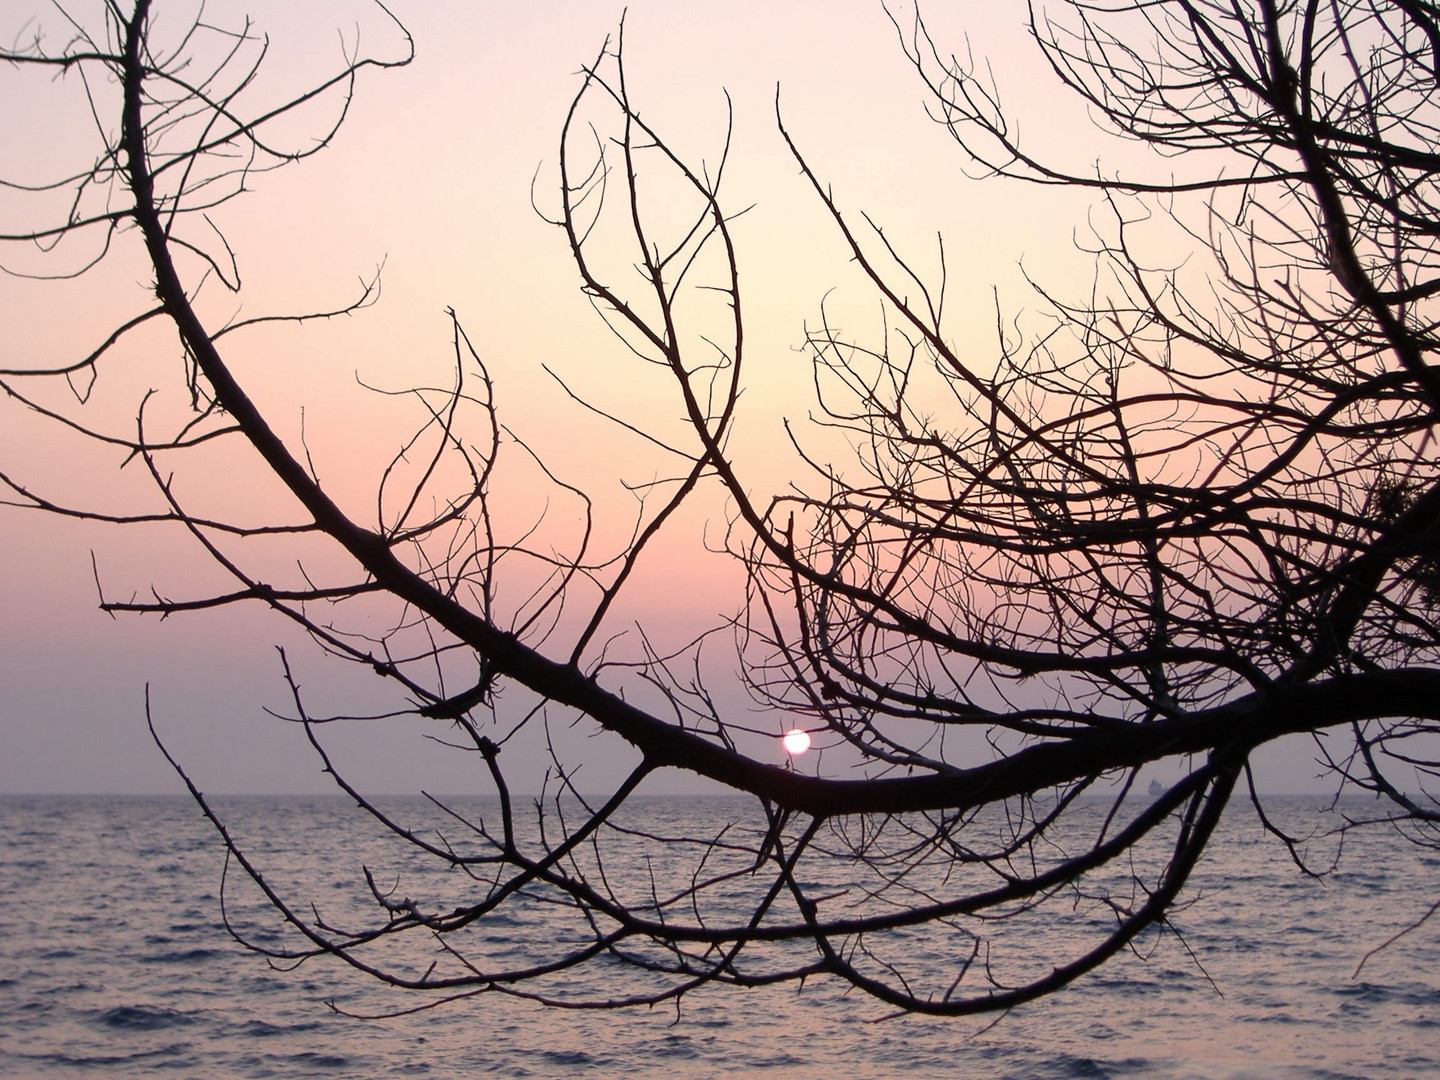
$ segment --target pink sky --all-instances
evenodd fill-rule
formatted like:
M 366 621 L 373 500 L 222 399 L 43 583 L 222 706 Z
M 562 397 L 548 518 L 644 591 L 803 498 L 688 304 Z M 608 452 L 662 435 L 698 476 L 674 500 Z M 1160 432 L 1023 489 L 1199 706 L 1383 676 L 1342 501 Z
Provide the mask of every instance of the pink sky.
M 383 295 L 378 306 L 344 322 L 250 334 L 233 351 L 282 431 L 298 433 L 300 405 L 321 475 L 348 505 L 363 506 L 405 423 L 355 381 L 390 387 L 446 378 L 449 306 L 456 308 L 495 378 L 502 414 L 564 477 L 593 491 L 613 523 L 631 512 L 619 479 L 647 480 L 659 467 L 633 438 L 592 422 L 558 393 L 545 363 L 598 403 L 662 431 L 675 429 L 675 401 L 635 371 L 581 296 L 562 236 L 530 209 L 532 180 L 541 208 L 553 206 L 557 136 L 580 68 L 614 29 L 622 7 L 610 2 L 434 3 L 410 0 L 392 5 L 417 41 L 411 67 L 364 78 L 349 122 L 330 150 L 305 164 L 258 179 L 256 192 L 222 209 L 219 220 L 239 256 L 247 287 L 239 300 L 217 297 L 211 312 L 245 314 L 338 304 L 383 261 Z M 1016 267 L 1082 287 L 1087 265 L 1070 249 L 1089 197 L 967 181 L 944 131 L 925 117 L 920 88 L 878 0 L 631 1 L 626 18 L 627 65 L 643 115 L 693 161 L 714 161 L 724 140 L 724 88 L 736 106 L 729 204 L 756 207 L 737 224 L 750 354 L 737 452 L 755 491 L 778 489 L 799 467 L 786 452 L 779 420 L 807 414 L 810 366 L 798 346 L 823 297 L 858 332 L 876 325 L 876 309 L 781 144 L 772 115 L 778 81 L 787 125 L 848 209 L 871 211 L 923 266 L 932 265 L 936 230 L 946 233 L 953 325 L 966 348 L 988 353 L 994 338 L 992 285 L 1008 308 L 1033 305 Z M 351 696 L 291 632 L 256 610 L 153 621 L 97 613 L 90 550 L 113 596 L 161 583 L 173 595 L 217 578 L 183 542 L 0 510 L 0 791 L 176 791 L 179 785 L 143 733 L 143 687 L 150 682 L 158 725 L 209 789 L 236 791 L 327 790 L 298 733 L 262 712 L 285 701 L 273 646 L 283 642 L 307 662 L 307 686 Z M 1 368 L 77 354 L 144 302 L 144 270 L 123 250 L 108 270 L 73 285 L 0 279 Z M 1053 80 L 1025 47 L 1021 7 L 970 0 L 928 11 L 939 40 L 988 58 L 1027 135 L 1082 163 L 1094 156 L 1081 114 L 1056 105 Z M 693 554 L 724 508 L 714 499 L 686 520 L 639 581 L 628 614 L 683 630 L 735 609 L 732 567 Z M 209 4 L 213 21 L 248 11 L 273 41 L 270 75 L 287 87 L 337 59 L 337 28 L 383 54 L 393 36 L 372 8 L 336 2 Z M 7 71 L 0 154 L 12 178 L 33 181 L 88 154 L 84 118 L 61 88 Z M 121 499 L 127 477 L 8 406 L 0 423 L 0 468 L 80 499 Z M 359 779 L 376 791 L 463 790 L 469 766 L 374 728 L 340 738 Z M 218 477 L 213 497 L 260 512 L 271 500 L 244 471 Z M 0 16 L 6 41 L 32 16 L 64 37 L 54 9 L 16 0 Z M 160 349 L 160 360 L 105 384 L 132 390 L 174 374 L 174 357 Z M 1309 776 L 1305 752 L 1275 785 L 1293 791 Z M 589 766 L 601 785 L 618 764 L 604 759 Z M 6 228 L 19 223 L 20 204 L 2 200 Z

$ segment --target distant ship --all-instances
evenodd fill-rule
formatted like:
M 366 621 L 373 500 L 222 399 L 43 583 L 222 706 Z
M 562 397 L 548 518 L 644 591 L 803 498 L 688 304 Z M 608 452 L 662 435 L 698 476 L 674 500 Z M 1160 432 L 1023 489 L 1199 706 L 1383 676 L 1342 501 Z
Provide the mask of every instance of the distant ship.
M 1161 784 L 1158 780 L 1152 779 L 1149 784 L 1148 791 L 1149 796 L 1154 797 L 1163 794 L 1166 790 L 1165 786 Z

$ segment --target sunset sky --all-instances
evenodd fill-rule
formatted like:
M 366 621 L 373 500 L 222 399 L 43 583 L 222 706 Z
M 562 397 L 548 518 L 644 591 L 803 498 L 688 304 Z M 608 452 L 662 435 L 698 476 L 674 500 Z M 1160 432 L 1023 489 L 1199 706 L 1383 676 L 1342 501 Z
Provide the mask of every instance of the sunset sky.
M 416 60 L 405 69 L 365 73 L 346 125 L 328 150 L 307 162 L 255 179 L 253 192 L 219 210 L 215 220 L 236 252 L 246 287 L 238 298 L 210 295 L 217 317 L 339 306 L 383 263 L 380 302 L 345 321 L 256 332 L 236 347 L 245 373 L 287 434 L 304 428 L 322 478 L 347 505 L 364 506 L 408 422 L 403 405 L 358 386 L 398 388 L 446 378 L 452 306 L 495 378 L 502 417 L 566 479 L 593 491 L 613 530 L 633 505 L 619 482 L 651 479 L 657 467 L 636 440 L 571 403 L 542 364 L 597 404 L 660 431 L 673 429 L 679 406 L 624 356 L 582 295 L 561 234 L 532 209 L 554 210 L 559 130 L 585 65 L 624 16 L 629 89 L 643 116 L 692 163 L 717 163 L 725 137 L 727 90 L 735 111 L 726 205 L 755 208 L 737 222 L 750 365 L 735 451 L 753 491 L 777 491 L 800 472 L 780 424 L 810 411 L 810 366 L 800 347 L 823 302 L 858 335 L 877 330 L 878 310 L 785 148 L 774 121 L 777 82 L 786 126 L 847 212 L 868 211 L 921 268 L 934 271 L 937 230 L 946 236 L 951 333 L 976 357 L 994 354 L 996 294 L 1006 313 L 1036 306 L 1021 273 L 1084 294 L 1088 262 L 1073 249 L 1091 203 L 1089 195 L 968 179 L 946 131 L 926 117 L 922 88 L 879 0 L 678 0 L 485 2 L 396 0 L 392 10 L 415 38 Z M 324 667 L 304 640 L 257 609 L 152 620 L 98 613 L 91 551 L 107 595 L 197 592 L 220 579 L 179 536 L 94 526 L 0 507 L 0 792 L 148 792 L 180 789 L 144 730 L 144 692 L 148 682 L 157 727 L 207 790 L 272 792 L 329 790 L 298 732 L 263 712 L 286 704 L 274 645 L 286 644 L 307 688 L 349 704 L 368 684 Z M 63 362 L 88 350 L 147 300 L 133 236 L 120 236 L 111 264 L 77 283 L 0 279 L 0 368 Z M 1025 137 L 1083 169 L 1104 149 L 1025 39 L 1022 6 L 966 0 L 925 11 L 941 46 L 986 60 Z M 387 57 L 401 49 L 399 35 L 371 5 L 328 2 L 209 3 L 210 21 L 233 26 L 248 12 L 273 46 L 260 80 L 293 89 L 340 62 L 341 41 Z M 90 159 L 95 145 L 75 84 L 1 70 L 0 158 L 6 179 L 33 184 Z M 702 551 L 725 511 L 714 497 L 687 519 L 637 584 L 628 615 L 677 634 L 705 626 L 738 606 L 733 566 Z M 0 471 L 73 503 L 115 506 L 137 470 L 84 450 L 11 403 L 0 412 Z M 466 790 L 471 763 L 373 726 L 334 735 L 357 781 L 375 791 Z M 0 9 L 0 41 L 44 31 L 57 50 L 68 34 L 56 9 L 16 0 Z M 211 495 L 248 513 L 272 505 L 258 478 L 219 469 Z M 115 401 L 179 373 L 173 346 L 116 379 Z M 1305 790 L 1313 770 L 1304 744 L 1267 773 L 1275 790 Z M 35 202 L 0 197 L 4 232 L 35 224 Z M 616 761 L 587 763 L 597 787 L 613 777 Z M 193 6 L 156 0 L 158 17 L 177 18 Z M 84 23 L 99 4 L 66 5 Z

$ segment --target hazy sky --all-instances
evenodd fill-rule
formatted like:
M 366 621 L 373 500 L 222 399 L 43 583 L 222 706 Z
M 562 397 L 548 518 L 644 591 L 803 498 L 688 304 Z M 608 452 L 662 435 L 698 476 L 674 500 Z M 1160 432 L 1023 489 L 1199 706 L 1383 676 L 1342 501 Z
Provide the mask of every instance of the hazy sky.
M 383 262 L 383 296 L 376 307 L 348 321 L 248 338 L 241 368 L 288 431 L 298 431 L 300 412 L 322 476 L 344 499 L 363 501 L 404 426 L 356 382 L 397 388 L 446 371 L 449 305 L 455 307 L 496 379 L 503 416 L 567 476 L 624 508 L 619 479 L 647 479 L 634 442 L 590 425 L 541 367 L 547 364 L 603 405 L 668 424 L 676 406 L 617 367 L 625 361 L 583 298 L 561 237 L 530 206 L 553 207 L 558 130 L 578 84 L 575 73 L 618 27 L 620 2 L 397 2 L 391 6 L 416 39 L 412 66 L 363 78 L 348 122 L 330 150 L 306 163 L 256 180 L 254 192 L 216 215 L 238 256 L 247 287 L 238 301 L 216 297 L 214 310 L 247 314 L 340 304 Z M 630 0 L 624 26 L 631 91 L 644 116 L 693 161 L 716 161 L 725 138 L 725 90 L 735 110 L 729 205 L 756 207 L 737 223 L 751 364 L 739 447 L 755 490 L 776 489 L 791 475 L 779 420 L 806 415 L 809 366 L 798 346 L 826 295 L 844 319 L 874 322 L 877 311 L 784 149 L 773 118 L 777 82 L 787 126 L 848 210 L 868 210 L 925 266 L 934 266 L 935 231 L 946 234 L 953 332 L 967 349 L 992 348 L 996 288 L 1007 310 L 1032 304 L 1018 268 L 1083 289 L 1086 264 L 1071 249 L 1089 198 L 968 180 L 943 130 L 926 118 L 922 93 L 879 0 Z M 150 686 L 156 724 L 206 788 L 224 792 L 329 790 L 298 731 L 263 712 L 286 703 L 274 646 L 284 643 L 316 698 L 353 704 L 367 684 L 337 679 L 294 634 L 257 610 L 152 620 L 99 614 L 91 552 L 108 595 L 144 593 L 153 582 L 177 596 L 220 579 L 176 537 L 83 525 L 0 509 L 0 791 L 178 791 L 178 783 L 144 733 L 144 686 Z M 122 249 L 109 271 L 74 284 L 0 280 L 0 367 L 80 355 L 144 302 L 145 269 Z M 1025 44 L 1022 6 L 971 0 L 927 12 L 942 43 L 988 59 L 1027 136 L 1082 164 L 1097 154 L 1081 114 L 1056 97 L 1053 78 Z M 372 7 L 340 3 L 210 3 L 210 20 L 228 24 L 248 11 L 273 44 L 264 77 L 290 88 L 336 63 L 342 38 L 386 55 L 396 39 Z M 0 71 L 7 107 L 0 121 L 0 159 L 10 178 L 32 183 L 90 156 L 90 130 L 70 86 Z M 9 406 L 0 415 L 0 469 L 75 499 L 123 499 L 130 476 Z M 472 762 L 373 725 L 333 736 L 358 780 L 377 791 L 467 790 Z M 663 629 L 698 626 L 737 604 L 725 566 L 679 553 L 648 568 L 635 611 Z M 13 0 L 0 11 L 0 39 L 43 26 L 57 45 L 66 35 L 54 8 Z M 1273 754 L 1272 787 L 1301 790 L 1313 771 L 1305 746 Z M 252 478 L 219 469 L 214 494 L 233 504 L 263 509 L 267 496 Z M 708 525 L 702 514 L 684 523 L 671 551 L 697 550 Z M 167 359 L 117 380 L 173 377 L 179 364 Z M 603 758 L 586 765 L 599 787 L 619 764 Z M 13 198 L 0 200 L 8 229 L 27 211 Z M 156 0 L 163 18 L 191 8 Z

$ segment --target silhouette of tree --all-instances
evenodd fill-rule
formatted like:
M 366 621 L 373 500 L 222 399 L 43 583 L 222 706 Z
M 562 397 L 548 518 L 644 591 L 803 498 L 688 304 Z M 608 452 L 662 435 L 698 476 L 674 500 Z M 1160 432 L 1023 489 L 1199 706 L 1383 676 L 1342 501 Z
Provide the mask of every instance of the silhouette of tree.
M 379 479 L 378 519 L 368 525 L 333 501 L 300 448 L 279 436 L 224 355 L 228 338 L 269 319 L 207 324 L 195 303 L 201 287 L 238 289 L 234 257 L 208 217 L 261 171 L 303 160 L 331 139 L 365 70 L 407 64 L 411 50 L 349 56 L 337 72 L 284 104 L 248 111 L 264 42 L 197 20 L 184 34 L 154 30 L 147 0 L 49 52 L 38 38 L 4 53 L 9 64 L 86 78 L 102 143 L 91 167 L 45 188 L 71 196 L 61 216 L 4 241 L 86 254 L 57 272 L 81 273 L 121 244 L 141 243 L 154 274 L 152 303 L 73 363 L 3 371 L 8 396 L 113 447 L 149 472 L 164 506 L 123 516 L 60 504 L 8 472 L 9 503 L 76 517 L 183 528 L 238 582 L 223 595 L 102 601 L 104 611 L 161 614 L 258 601 L 298 624 L 331 654 L 383 675 L 480 760 L 499 802 L 485 821 L 450 806 L 444 835 L 392 817 L 338 774 L 294 681 L 294 710 L 338 785 L 398 838 L 465 879 L 459 898 L 423 900 L 369 881 L 374 920 L 345 928 L 270 884 L 192 785 L 230 850 L 295 933 L 292 945 L 247 944 L 278 962 L 328 955 L 433 1003 L 490 991 L 591 1006 L 657 1003 L 709 983 L 748 987 L 831 975 L 898 1009 L 954 1015 L 1006 1008 L 1061 988 L 1168 922 L 1255 749 L 1283 736 L 1310 732 L 1339 785 L 1375 793 L 1383 820 L 1433 845 L 1440 686 L 1434 601 L 1440 534 L 1437 343 L 1440 14 L 1425 2 L 1084 2 L 1032 17 L 1035 45 L 1102 131 L 1154 150 L 1151 174 L 1069 169 L 1022 145 L 983 70 L 942 52 L 921 20 L 895 20 L 899 38 L 970 175 L 1093 189 L 1095 283 L 1079 301 L 1038 286 L 1052 324 L 980 361 L 957 353 L 944 315 L 945 273 L 930 281 L 871 219 L 842 207 L 781 121 L 788 147 L 885 310 L 877 340 L 855 340 L 823 320 L 810 334 L 820 426 L 848 436 L 854 459 L 828 466 L 793 432 L 807 476 L 771 500 L 755 500 L 727 447 L 740 405 L 745 344 L 739 256 L 717 169 L 687 163 L 629 97 L 620 46 L 608 43 L 585 71 L 562 135 L 556 220 L 594 307 L 638 358 L 669 372 L 689 441 L 651 436 L 680 468 L 651 490 L 625 550 L 609 557 L 512 535 L 491 504 L 505 434 L 485 367 L 455 318 L 453 385 L 414 390 L 426 422 Z M 757 701 L 830 747 L 849 778 L 770 765 L 746 751 L 754 722 L 715 704 L 692 643 L 612 658 L 606 616 L 679 507 L 718 485 L 734 508 L 726 545 L 747 571 L 735 667 Z M 132 435 L 85 423 L 83 390 L 63 414 L 24 390 L 39 380 L 87 387 L 126 336 L 153 319 L 172 323 L 186 362 L 185 409 L 145 397 Z M 564 773 L 532 807 L 511 794 L 499 751 L 509 732 L 550 715 L 584 717 L 641 759 L 611 795 L 587 801 Z M 173 477 L 201 446 L 244 442 L 300 504 L 298 520 L 257 525 L 191 512 Z M 754 799 L 764 826 L 689 835 L 642 832 L 627 803 L 656 770 L 688 770 Z M 347 556 L 350 577 L 274 584 L 247 563 L 246 542 L 321 536 Z M 499 915 L 553 925 L 546 955 L 510 960 Z M 282 124 L 328 101 L 334 123 L 287 150 Z M 347 611 L 381 600 L 394 605 L 383 635 L 346 628 Z M 1185 258 L 1147 254 L 1157 221 L 1189 243 Z M 1182 775 L 1166 787 L 1136 790 L 1140 767 L 1165 760 Z M 994 752 L 978 765 L 967 732 L 981 732 Z M 553 476 L 556 498 L 589 502 Z M 656 858 L 635 878 L 636 845 Z

